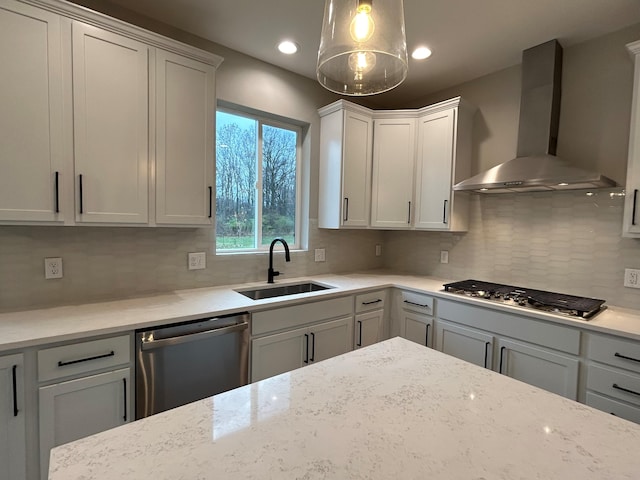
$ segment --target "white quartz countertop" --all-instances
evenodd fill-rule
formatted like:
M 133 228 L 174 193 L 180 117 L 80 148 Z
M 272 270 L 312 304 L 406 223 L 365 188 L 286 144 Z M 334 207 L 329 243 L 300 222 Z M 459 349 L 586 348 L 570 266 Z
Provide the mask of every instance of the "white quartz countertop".
M 425 276 L 406 275 L 383 271 L 327 275 L 279 280 L 276 285 L 312 280 L 335 287 L 327 290 L 253 301 L 234 290 L 268 285 L 264 282 L 176 291 L 138 298 L 7 313 L 0 313 L 0 353 L 45 344 L 116 333 L 176 322 L 187 321 L 212 315 L 221 315 L 244 311 L 256 311 L 310 301 L 326 299 L 376 288 L 396 287 L 418 291 L 445 298 L 573 326 L 624 336 L 631 339 L 640 340 L 640 312 L 611 306 L 591 320 L 587 321 L 519 308 L 495 304 L 481 300 L 443 292 L 443 284 L 452 281 Z
M 372 480 L 407 479 L 581 479 L 639 479 L 640 470 L 640 426 L 405 340 L 396 338 L 147 418 L 51 450 L 50 480 L 110 480 L 117 478 L 161 480 L 198 479 L 367 479 Z

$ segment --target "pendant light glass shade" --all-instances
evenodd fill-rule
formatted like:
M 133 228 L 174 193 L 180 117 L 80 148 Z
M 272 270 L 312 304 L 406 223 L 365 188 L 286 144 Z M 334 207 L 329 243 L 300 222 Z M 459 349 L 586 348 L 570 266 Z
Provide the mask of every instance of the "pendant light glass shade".
M 317 75 L 318 80 L 325 88 L 336 93 L 346 95 L 370 95 L 385 92 L 397 86 L 406 78 L 408 67 L 403 7 L 403 0 L 326 0 L 320 45 L 318 54 Z

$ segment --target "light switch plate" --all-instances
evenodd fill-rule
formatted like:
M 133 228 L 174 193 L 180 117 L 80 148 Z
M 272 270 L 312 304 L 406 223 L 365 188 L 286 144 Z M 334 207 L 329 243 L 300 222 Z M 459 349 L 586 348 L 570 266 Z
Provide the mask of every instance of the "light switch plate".
M 377 256 L 381 256 L 382 254 L 382 245 L 378 244 L 376 244 L 375 247 L 375 255 Z
M 321 249 L 315 249 L 315 262 L 324 262 L 325 260 L 325 249 L 323 248 Z
M 444 250 L 440 252 L 440 263 L 445 264 L 449 263 L 449 252 L 445 250 Z
M 196 252 L 194 253 L 188 253 L 188 269 L 193 270 L 206 269 L 206 252 Z
M 44 258 L 45 272 L 45 279 L 52 279 L 63 278 L 62 258 L 58 257 L 51 258 Z

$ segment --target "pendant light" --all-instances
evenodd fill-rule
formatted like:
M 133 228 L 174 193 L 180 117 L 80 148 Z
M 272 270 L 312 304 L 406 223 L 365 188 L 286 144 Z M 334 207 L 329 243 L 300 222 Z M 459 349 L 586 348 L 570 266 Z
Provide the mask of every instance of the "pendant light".
M 318 54 L 317 75 L 318 80 L 325 88 L 336 93 L 346 95 L 370 95 L 385 92 L 397 86 L 406 78 L 408 67 L 403 7 L 403 0 L 326 0 L 320 45 Z

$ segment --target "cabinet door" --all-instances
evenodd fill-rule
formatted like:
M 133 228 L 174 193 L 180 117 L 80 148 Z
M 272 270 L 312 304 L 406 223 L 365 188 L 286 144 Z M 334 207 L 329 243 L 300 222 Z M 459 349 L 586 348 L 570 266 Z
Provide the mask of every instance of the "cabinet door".
M 493 352 L 494 337 L 490 334 L 466 327 L 462 327 L 439 319 L 436 323 L 436 338 L 437 350 L 477 365 L 487 368 L 491 368 Z
M 376 310 L 371 312 L 355 315 L 354 348 L 355 349 L 360 348 L 380 342 L 383 336 L 383 328 L 384 310 Z
M 432 348 L 433 348 L 433 337 L 435 332 L 433 330 L 433 317 L 404 311 L 401 312 L 401 336 L 416 343 Z
M 156 224 L 211 225 L 213 216 L 214 144 L 215 95 L 214 78 L 215 70 L 212 66 L 160 50 L 156 50 Z
M 47 478 L 50 448 L 82 438 L 123 424 L 131 421 L 131 395 L 130 368 L 118 370 L 39 388 L 40 416 L 40 450 L 41 478 Z
M 446 229 L 450 218 L 452 182 L 452 170 L 454 135 L 455 109 L 451 109 L 428 115 L 420 118 L 418 129 L 418 143 L 416 181 L 416 196 L 415 227 L 423 229 Z
M 628 237 L 640 238 L 640 42 L 635 42 L 627 46 L 634 58 L 634 80 L 633 93 L 631 107 L 631 118 L 627 170 L 626 192 L 623 219 L 623 236 Z
M 0 221 L 63 221 L 63 212 L 57 213 L 62 185 L 62 81 L 60 19 L 58 15 L 20 3 L 1 0 L 0 5 L 0 92 L 0 198 Z
M 345 110 L 344 117 L 344 126 L 343 149 L 342 210 L 341 224 L 345 227 L 366 227 L 369 223 L 371 199 L 371 169 L 373 125 L 370 117 Z
M 395 119 L 390 120 L 383 119 L 374 121 L 373 176 L 371 226 L 376 227 L 403 229 L 409 228 L 411 224 L 413 189 L 415 141 L 415 124 L 414 119 L 401 120 Z
M 251 381 L 254 382 L 296 369 L 302 366 L 305 358 L 306 349 L 305 335 L 308 329 L 304 328 L 267 336 L 252 340 L 251 345 L 252 345 L 251 352 L 252 357 L 251 364 Z
M 323 323 L 309 328 L 310 341 L 309 352 L 309 362 L 315 362 L 327 359 L 347 352 L 353 350 L 353 317 L 350 316 Z
M 26 446 L 25 441 L 24 376 L 23 355 L 12 355 L 10 356 L 0 357 L 0 480 L 17 480 L 24 479 L 26 475 Z
M 499 339 L 498 343 L 499 353 L 497 369 L 500 373 L 565 397 L 576 400 L 577 396 L 578 370 L 579 361 L 568 356 L 552 352 L 542 348 L 509 340 Z
M 89 25 L 73 21 L 73 82 L 76 194 L 76 221 L 81 222 L 148 223 L 148 48 L 143 44 Z

